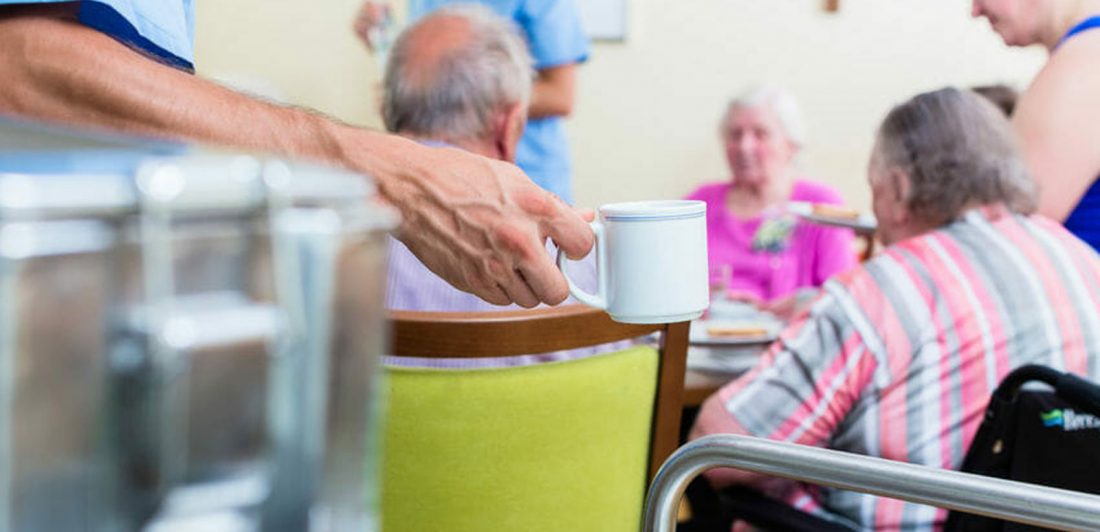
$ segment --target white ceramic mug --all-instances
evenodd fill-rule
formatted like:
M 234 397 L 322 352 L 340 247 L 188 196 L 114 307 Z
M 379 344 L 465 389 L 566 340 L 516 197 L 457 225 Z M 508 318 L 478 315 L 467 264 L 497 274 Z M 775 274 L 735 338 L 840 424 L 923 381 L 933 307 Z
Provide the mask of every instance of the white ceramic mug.
M 606 310 L 615 321 L 627 323 L 658 323 L 686 321 L 700 317 L 709 303 L 706 220 L 706 206 L 704 202 L 687 200 L 616 203 L 599 207 L 597 220 L 591 223 L 596 239 L 594 251 L 597 255 L 598 281 L 597 294 L 584 292 L 565 274 L 572 295 L 585 304 Z M 564 273 L 566 257 L 559 251 L 557 263 Z

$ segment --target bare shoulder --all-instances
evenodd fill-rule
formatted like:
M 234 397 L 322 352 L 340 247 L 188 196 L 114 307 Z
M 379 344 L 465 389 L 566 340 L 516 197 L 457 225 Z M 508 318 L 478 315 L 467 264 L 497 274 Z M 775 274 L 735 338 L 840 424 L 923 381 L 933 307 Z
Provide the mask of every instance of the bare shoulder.
M 1100 55 L 1100 31 L 1091 31 L 1072 38 L 1057 49 L 1020 99 L 1013 116 L 1013 125 L 1020 138 L 1024 157 L 1031 171 L 1042 188 L 1039 200 L 1039 212 L 1058 220 L 1064 220 L 1100 172 L 1100 149 L 1095 141 L 1100 135 L 1100 70 L 1094 66 Z
M 1030 86 L 1021 97 L 1018 108 L 1022 119 L 1032 114 L 1047 115 L 1052 112 L 1058 113 L 1065 112 L 1072 113 L 1079 117 L 1100 115 L 1100 68 L 1096 68 L 1096 63 L 1100 57 L 1100 31 L 1093 31 L 1075 37 L 1057 49 L 1035 78 Z

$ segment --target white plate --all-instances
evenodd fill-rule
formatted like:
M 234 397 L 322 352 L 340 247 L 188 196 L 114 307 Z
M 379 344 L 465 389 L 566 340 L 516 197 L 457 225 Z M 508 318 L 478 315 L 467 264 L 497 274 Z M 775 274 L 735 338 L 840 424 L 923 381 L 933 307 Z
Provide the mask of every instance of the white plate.
M 740 346 L 690 346 L 687 353 L 687 369 L 712 373 L 722 373 L 729 374 L 731 378 L 746 372 L 758 363 L 764 351 L 764 345 Z
M 781 321 L 765 321 L 721 320 L 702 319 L 692 322 L 689 339 L 690 343 L 694 345 L 739 346 L 761 345 L 770 343 L 776 339 L 783 326 Z M 735 328 L 757 328 L 766 330 L 764 334 L 749 336 L 711 336 L 707 330 L 714 327 Z
M 812 202 L 788 202 L 788 211 L 797 215 L 811 222 L 824 225 L 848 228 L 852 229 L 860 233 L 874 233 L 877 227 L 877 221 L 872 215 L 864 213 L 859 214 L 857 218 L 849 218 L 825 216 L 814 213 Z
M 707 313 L 708 319 L 722 321 L 745 322 L 767 322 L 779 320 L 776 316 L 770 312 L 759 310 L 754 304 L 744 301 L 715 297 L 710 303 Z

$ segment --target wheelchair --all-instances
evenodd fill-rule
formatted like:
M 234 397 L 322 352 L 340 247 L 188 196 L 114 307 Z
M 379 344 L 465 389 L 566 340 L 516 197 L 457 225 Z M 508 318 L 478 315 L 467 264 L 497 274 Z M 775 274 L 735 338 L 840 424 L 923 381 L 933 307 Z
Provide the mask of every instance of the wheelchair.
M 1036 365 L 1026 365 L 1011 371 L 994 392 L 976 436 L 969 447 L 960 471 L 1088 493 L 1100 494 L 1100 386 L 1075 375 Z M 803 512 L 748 488 L 737 486 L 717 491 L 713 490 L 703 477 L 698 477 L 688 486 L 686 494 L 691 504 L 693 519 L 678 526 L 680 532 L 728 532 L 733 521 L 742 520 L 762 530 L 819 531 L 851 530 L 846 525 Z M 1039 530 L 1035 527 L 954 511 L 949 513 L 944 526 L 945 531 L 983 532 Z

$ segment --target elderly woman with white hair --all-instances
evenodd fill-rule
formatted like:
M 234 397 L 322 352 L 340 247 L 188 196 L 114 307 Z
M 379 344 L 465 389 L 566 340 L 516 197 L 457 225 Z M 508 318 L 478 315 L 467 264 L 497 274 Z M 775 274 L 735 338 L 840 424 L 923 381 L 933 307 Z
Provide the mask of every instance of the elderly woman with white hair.
M 686 197 L 707 202 L 708 245 L 711 286 L 726 291 L 732 298 L 752 301 L 767 309 L 788 310 L 801 293 L 819 286 L 831 276 L 852 266 L 855 260 L 852 244 L 853 235 L 849 230 L 802 223 L 787 210 L 790 201 L 840 205 L 843 200 L 834 189 L 800 176 L 795 160 L 806 139 L 796 100 L 786 91 L 769 88 L 751 89 L 729 103 L 721 125 L 721 132 L 731 176 L 728 180 L 704 185 Z

